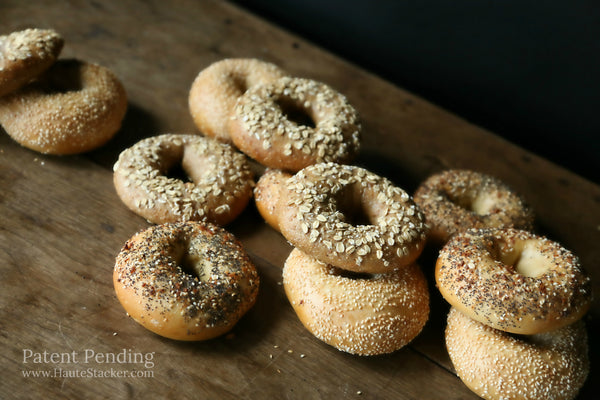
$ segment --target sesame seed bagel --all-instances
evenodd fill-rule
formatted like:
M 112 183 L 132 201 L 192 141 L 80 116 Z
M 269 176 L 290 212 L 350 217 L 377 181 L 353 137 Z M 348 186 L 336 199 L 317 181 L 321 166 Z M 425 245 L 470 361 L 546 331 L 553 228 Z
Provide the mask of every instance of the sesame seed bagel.
M 26 86 L 0 99 L 0 123 L 11 137 L 23 146 L 42 153 L 61 155 L 81 153 L 95 149 L 106 143 L 119 130 L 127 108 L 127 96 L 122 84 L 110 70 L 102 66 L 77 60 L 59 60 L 42 75 L 36 82 Z
M 357 113 L 344 96 L 325 84 L 309 79 L 290 77 L 283 77 L 271 83 L 251 88 L 239 98 L 229 122 L 229 131 L 235 146 L 264 166 L 295 172 L 309 165 L 321 162 L 334 162 L 343 163 L 351 161 L 359 150 L 360 125 Z
M 189 109 L 196 126 L 204 135 L 216 138 L 224 142 L 231 143 L 231 139 L 227 127 L 230 114 L 235 105 L 238 98 L 251 87 L 273 81 L 285 75 L 283 71 L 276 65 L 256 59 L 233 58 L 221 60 L 210 65 L 199 73 L 192 84 L 188 99 Z
M 469 318 L 452 307 L 449 314 L 445 337 L 448 353 L 459 377 L 474 393 L 487 400 L 511 399 L 518 400 L 574 400 L 589 374 L 588 340 L 585 325 L 580 321 L 550 332 L 532 335 L 514 335 L 491 328 Z
M 0 97 L 16 90 L 28 83 L 50 67 L 57 59 L 64 45 L 64 40 L 56 31 L 49 29 L 27 29 L 0 36 Z
M 527 230 L 532 230 L 534 217 L 533 213 L 522 197 L 497 178 L 477 172 L 468 170 L 448 170 L 431 176 L 422 183 L 414 194 L 414 200 L 421 208 L 425 214 L 427 222 L 430 227 L 428 238 L 435 243 L 445 243 L 452 234 L 471 228 L 479 228 L 494 227 L 498 228 L 511 227 Z
M 414 339 L 421 331 L 429 317 L 429 294 L 425 277 L 420 269 L 416 264 L 385 274 L 371 275 L 350 273 L 321 263 L 297 249 L 293 249 L 285 263 L 283 271 L 283 283 L 286 294 L 294 310 L 302 323 L 314 336 L 341 351 L 359 355 L 374 355 L 390 353 L 400 349 Z
M 164 134 L 144 139 L 122 152 L 114 166 L 113 180 L 117 192 L 124 204 L 137 214 L 154 223 L 200 220 L 223 225 L 232 221 L 244 210 L 252 196 L 253 175 L 246 157 L 231 146 L 211 138 L 190 134 Z M 187 177 L 169 176 L 179 166 Z
M 279 225 L 281 233 L 293 245 L 322 262 L 344 269 L 357 272 L 381 273 L 412 264 L 422 252 L 426 236 L 426 228 L 424 216 L 406 192 L 395 186 L 388 180 L 360 167 L 330 163 L 321 163 L 307 167 L 288 179 L 280 199 Z
M 113 276 L 113 282 L 117 297 L 128 314 L 137 322 L 149 330 L 165 337 L 178 340 L 207 340 L 228 332 L 255 303 L 259 287 L 259 277 L 256 269 L 241 245 L 232 234 L 212 224 L 199 222 L 156 225 L 137 233 L 127 241 L 116 258 Z
M 283 171 L 274 169 L 267 169 L 259 178 L 254 189 L 254 198 L 257 209 L 267 224 L 279 232 L 279 224 L 278 220 L 279 210 L 278 206 L 281 193 L 284 188 L 286 182 L 292 175 Z
M 441 250 L 436 264 L 435 275 L 438 288 L 445 299 L 454 307 L 473 319 L 497 329 L 518 334 L 535 334 L 549 331 L 568 325 L 581 318 L 591 306 L 591 280 L 582 269 L 577 257 L 559 244 L 541 236 L 513 228 L 469 230 L 454 236 Z

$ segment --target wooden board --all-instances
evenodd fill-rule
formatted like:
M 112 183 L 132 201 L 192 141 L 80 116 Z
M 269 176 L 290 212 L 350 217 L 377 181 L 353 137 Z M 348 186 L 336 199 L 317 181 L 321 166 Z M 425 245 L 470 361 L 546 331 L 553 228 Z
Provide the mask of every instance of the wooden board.
M 339 352 L 316 339 L 303 328 L 290 307 L 281 285 L 281 267 L 291 248 L 281 236 L 264 224 L 252 204 L 228 229 L 242 241 L 260 271 L 261 287 L 257 304 L 228 335 L 207 342 L 181 343 L 157 337 L 128 318 L 114 295 L 111 278 L 114 259 L 124 242 L 135 232 L 149 224 L 124 208 L 112 185 L 112 166 L 120 151 L 144 137 L 170 132 L 196 132 L 187 107 L 188 90 L 199 70 L 224 57 L 255 57 L 276 63 L 291 74 L 324 81 L 345 94 L 361 113 L 364 129 L 362 153 L 357 163 L 391 179 L 410 192 L 429 174 L 447 167 L 471 168 L 498 176 L 522 193 L 537 211 L 537 229 L 576 252 L 592 277 L 596 294 L 600 280 L 600 187 L 463 120 L 324 51 L 225 2 L 181 0 L 176 2 L 120 0 L 98 2 L 5 0 L 0 3 L 0 23 L 2 34 L 30 27 L 55 28 L 67 41 L 61 57 L 97 62 L 112 69 L 124 83 L 129 96 L 129 107 L 121 132 L 105 146 L 86 155 L 62 157 L 44 156 L 18 146 L 0 129 L 0 302 L 1 363 L 0 398 L 295 398 L 463 399 L 476 398 L 456 377 L 444 347 L 443 332 L 448 308 L 431 281 L 435 249 L 428 249 L 419 261 L 430 281 L 431 315 L 425 330 L 410 345 L 391 355 L 363 358 Z M 593 374 L 598 364 L 598 307 L 596 303 L 587 317 Z M 590 400 L 598 388 L 597 380 L 589 378 L 580 396 Z M 23 376 L 28 371 L 49 371 L 50 377 Z M 123 377 L 124 372 L 151 373 L 151 377 Z M 76 373 L 97 375 L 92 377 L 72 377 Z M 135 357 L 153 357 L 147 363 Z

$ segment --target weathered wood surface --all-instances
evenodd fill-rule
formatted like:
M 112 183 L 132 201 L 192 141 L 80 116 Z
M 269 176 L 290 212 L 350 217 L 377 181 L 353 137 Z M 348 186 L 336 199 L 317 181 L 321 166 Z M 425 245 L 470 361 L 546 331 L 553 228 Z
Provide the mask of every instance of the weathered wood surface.
M 600 187 L 515 146 L 280 29 L 228 3 L 216 1 L 35 1 L 5 0 L 0 3 L 1 34 L 29 27 L 55 27 L 66 39 L 62 58 L 74 57 L 107 65 L 122 79 L 129 96 L 129 108 L 121 132 L 103 148 L 85 155 L 62 157 L 44 156 L 18 146 L 0 129 L 0 305 L 1 361 L 0 398 L 295 398 L 476 399 L 454 374 L 442 340 L 447 306 L 431 283 L 431 318 L 421 335 L 406 348 L 387 356 L 365 358 L 344 354 L 316 340 L 300 325 L 286 299 L 281 284 L 281 268 L 290 248 L 284 239 L 263 223 L 252 204 L 228 229 L 241 239 L 261 273 L 261 289 L 257 304 L 227 336 L 201 343 L 179 343 L 155 336 L 128 318 L 115 297 L 111 279 L 114 258 L 127 238 L 149 224 L 125 208 L 113 189 L 111 168 L 120 151 L 141 138 L 162 133 L 196 131 L 186 105 L 189 88 L 199 70 L 224 57 L 255 57 L 276 63 L 294 75 L 319 79 L 342 91 L 360 111 L 364 127 L 363 151 L 357 163 L 386 176 L 410 192 L 429 174 L 447 167 L 472 168 L 495 175 L 511 184 L 527 198 L 537 212 L 538 229 L 577 253 L 593 278 L 596 294 L 600 276 Z M 580 397 L 591 399 L 599 385 L 593 377 L 598 364 L 598 307 L 595 303 L 587 318 L 593 371 Z M 112 371 L 150 370 L 154 377 L 23 377 L 23 371 L 45 370 L 60 374 L 105 371 L 108 375 Z M 115 356 L 122 352 L 154 355 L 152 368 L 138 362 L 111 363 L 91 356 L 91 352 Z M 435 249 L 429 248 L 419 261 L 431 281 Z M 50 359 L 50 353 L 59 353 L 63 360 Z M 36 361 L 47 351 L 47 359 Z

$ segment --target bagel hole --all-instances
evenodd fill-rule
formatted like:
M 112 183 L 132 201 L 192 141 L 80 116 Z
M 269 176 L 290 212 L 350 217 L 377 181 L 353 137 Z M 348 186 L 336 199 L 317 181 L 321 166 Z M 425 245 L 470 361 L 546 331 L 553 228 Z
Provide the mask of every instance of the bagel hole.
M 519 274 L 528 277 L 536 278 L 546 273 L 550 268 L 551 262 L 537 247 L 535 241 L 529 240 L 527 241 L 519 241 L 512 246 L 511 251 L 503 252 L 497 249 L 495 258 L 504 264 L 512 267 Z
M 184 182 L 190 182 L 192 181 L 188 174 L 185 170 L 181 162 L 182 161 L 179 161 L 170 166 L 169 167 L 166 171 L 164 175 L 168 177 L 169 178 L 180 180 Z
M 245 93 L 248 89 L 249 87 L 248 82 L 246 76 L 239 74 L 233 74 L 230 76 L 232 87 L 233 87 L 235 91 L 237 91 L 240 96 Z
M 445 194 L 449 201 L 461 208 L 480 216 L 488 215 L 494 213 L 498 208 L 498 200 L 499 194 L 482 192 L 476 193 L 470 191 L 459 196 L 452 196 Z
M 172 152 L 163 154 L 162 157 L 162 161 L 160 167 L 162 175 L 166 176 L 167 178 L 179 180 L 185 183 L 189 182 L 193 182 L 193 178 L 188 171 L 194 167 L 189 165 L 190 156 L 186 157 L 187 147 Z
M 306 108 L 294 101 L 283 98 L 285 99 L 280 99 L 277 103 L 286 119 L 295 124 L 301 126 L 303 126 L 314 129 L 317 126 L 312 116 L 310 109 Z
M 198 239 L 193 236 L 189 236 L 182 231 L 177 233 L 178 237 L 171 243 L 170 254 L 174 267 L 179 269 L 189 278 L 195 279 L 198 281 L 207 281 L 210 279 L 212 264 L 211 265 L 210 255 L 205 253 L 202 249 L 205 244 L 202 239 Z
M 474 203 L 473 199 L 465 195 L 463 196 L 452 196 L 447 193 L 444 193 L 445 197 L 452 203 L 457 206 L 468 211 L 473 212 L 477 214 L 479 214 L 474 208 Z
M 83 88 L 83 79 L 81 75 L 81 71 L 82 63 L 76 60 L 62 60 L 50 68 L 46 74 L 42 76 L 39 83 L 44 93 L 50 94 L 72 92 L 81 91 Z
M 548 271 L 549 267 L 548 259 L 540 252 L 530 246 L 526 245 L 520 253 L 518 258 L 514 264 L 515 270 L 520 274 L 529 277 L 537 277 L 542 275 Z
M 498 203 L 499 193 L 495 195 L 492 193 L 483 193 L 483 192 L 476 195 L 475 198 L 470 201 L 469 209 L 476 214 L 482 216 L 486 215 L 491 214 L 498 208 L 497 201 Z
M 328 274 L 353 280 L 365 280 L 372 279 L 373 275 L 368 273 L 358 272 L 351 271 L 336 267 L 330 265 L 328 269 Z
M 365 225 L 375 225 L 377 220 L 378 212 L 375 205 L 371 204 L 364 200 L 362 191 L 358 185 L 349 185 L 339 192 L 335 199 L 336 208 L 344 217 L 344 221 L 354 226 Z
M 194 250 L 195 246 L 193 243 L 193 239 L 185 239 L 176 246 L 174 257 L 175 264 L 187 275 L 197 279 L 199 281 L 206 281 L 209 277 L 206 272 L 210 270 L 210 265 L 208 259 L 199 252 Z
M 186 253 L 179 261 L 178 264 L 181 268 L 183 272 L 196 278 L 199 280 L 203 280 L 204 272 L 201 266 L 201 261 L 198 256 L 191 255 Z

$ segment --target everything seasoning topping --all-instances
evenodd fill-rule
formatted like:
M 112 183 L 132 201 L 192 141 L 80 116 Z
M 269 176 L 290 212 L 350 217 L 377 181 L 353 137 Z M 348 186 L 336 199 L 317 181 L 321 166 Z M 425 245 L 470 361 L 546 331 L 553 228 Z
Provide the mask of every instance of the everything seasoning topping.
M 513 227 L 530 231 L 533 225 L 534 215 L 532 209 L 525 203 L 524 199 L 515 192 L 506 184 L 494 177 L 473 171 L 465 170 L 447 170 L 430 177 L 421 184 L 414 194 L 415 201 L 421 208 L 426 216 L 428 224 L 432 227 L 431 233 L 437 241 L 445 242 L 451 235 L 470 228 L 503 227 Z
M 555 242 L 528 232 L 514 229 L 482 229 L 467 231 L 453 237 L 440 252 L 436 276 L 438 286 L 475 314 L 480 321 L 497 328 L 518 333 L 524 324 L 534 320 L 540 323 L 559 323 L 583 312 L 588 309 L 591 299 L 591 280 L 582 269 L 577 258 L 572 253 Z M 519 268 L 529 260 L 534 260 L 537 269 L 535 276 L 530 276 Z
M 118 282 L 125 287 L 133 289 L 144 301 L 148 311 L 153 311 L 158 308 L 168 312 L 177 310 L 189 321 L 194 321 L 197 327 L 211 327 L 229 323 L 231 316 L 239 317 L 240 309 L 257 295 L 259 280 L 256 270 L 241 246 L 232 235 L 217 227 L 200 223 L 179 223 L 155 226 L 138 234 L 128 241 L 117 258 Z

